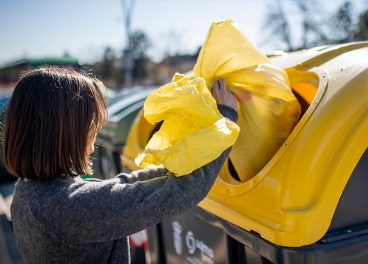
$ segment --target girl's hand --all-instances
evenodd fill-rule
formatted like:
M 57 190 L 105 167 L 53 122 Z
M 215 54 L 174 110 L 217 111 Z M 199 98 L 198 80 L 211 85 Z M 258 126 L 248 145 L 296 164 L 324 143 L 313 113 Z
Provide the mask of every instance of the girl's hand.
M 213 96 L 215 99 L 217 103 L 217 105 L 224 105 L 229 107 L 237 111 L 237 99 L 235 95 L 230 91 L 226 89 L 225 80 L 223 79 L 219 79 L 221 80 L 215 81 L 213 83 Z

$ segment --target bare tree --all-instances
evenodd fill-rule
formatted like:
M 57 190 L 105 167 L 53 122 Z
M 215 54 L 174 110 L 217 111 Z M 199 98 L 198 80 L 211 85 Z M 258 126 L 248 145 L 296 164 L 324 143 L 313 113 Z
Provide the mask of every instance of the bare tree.
M 175 29 L 171 29 L 171 30 L 164 32 L 161 33 L 156 37 L 154 46 L 155 52 L 154 56 L 156 60 L 161 60 L 169 56 L 174 56 L 179 54 L 182 52 L 183 32 L 179 31 Z
M 265 29 L 269 29 L 271 34 L 272 35 L 276 37 L 283 43 L 288 47 L 286 48 L 290 51 L 294 49 L 293 48 L 291 41 L 291 35 L 289 23 L 280 0 L 275 0 L 275 4 L 269 6 L 267 13 L 266 19 L 263 25 L 264 30 Z
M 112 76 L 114 65 L 114 61 L 116 58 L 116 54 L 113 48 L 109 47 L 106 47 L 106 48 L 103 55 L 102 62 L 102 77 L 105 78 L 109 78 Z
M 145 32 L 141 30 L 137 30 L 132 33 L 130 38 L 132 51 L 133 51 L 134 63 L 133 72 L 133 76 L 136 80 L 136 84 L 140 85 L 141 84 L 143 79 L 146 75 L 146 62 L 148 58 L 147 52 L 152 45 L 152 44 L 148 36 Z
M 362 41 L 364 40 L 368 40 L 368 10 L 367 10 L 361 14 L 359 18 L 359 20 L 357 24 L 357 27 L 354 33 L 354 40 Z
M 351 41 L 352 37 L 353 24 L 352 13 L 353 5 L 349 2 L 345 2 L 336 13 L 331 16 L 329 14 L 323 13 L 324 8 L 321 6 L 321 2 L 314 0 L 296 0 L 290 1 L 298 12 L 285 12 L 280 0 L 274 0 L 274 4 L 269 7 L 263 28 L 271 30 L 271 35 L 285 45 L 286 45 L 289 51 L 299 49 L 305 49 L 320 45 L 331 44 L 331 43 Z M 299 27 L 301 36 L 300 41 L 296 41 L 293 37 L 296 37 L 291 30 L 290 27 Z M 289 23 L 291 17 L 296 18 L 296 17 L 300 18 L 301 23 L 297 25 Z
M 328 38 L 326 34 L 323 29 L 324 22 L 321 15 L 320 10 L 318 3 L 314 0 L 294 0 L 299 10 L 302 17 L 302 43 L 301 47 L 304 49 L 312 47 L 318 45 L 328 44 L 329 42 Z
M 329 36 L 331 43 L 344 43 L 349 42 L 353 40 L 354 31 L 353 14 L 353 4 L 349 1 L 347 1 L 338 9 L 336 13 L 331 16 L 330 21 L 331 26 Z
M 148 50 L 152 45 L 151 41 L 148 36 L 144 31 L 140 30 L 135 30 L 131 35 L 131 40 L 130 38 L 131 43 L 131 47 L 133 52 L 133 56 L 135 59 L 146 58 L 147 56 L 147 52 Z

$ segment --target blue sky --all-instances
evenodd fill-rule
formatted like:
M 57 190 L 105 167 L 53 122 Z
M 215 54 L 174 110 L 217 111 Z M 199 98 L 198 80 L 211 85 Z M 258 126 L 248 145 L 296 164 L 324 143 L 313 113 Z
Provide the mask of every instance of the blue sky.
M 16 0 L 0 0 L 0 65 L 24 57 L 61 56 L 65 50 L 82 61 L 92 61 L 99 58 L 105 46 L 111 46 L 120 51 L 126 42 L 122 14 L 121 0 L 30 0 L 26 1 Z M 203 43 L 210 25 L 214 21 L 231 17 L 249 38 L 258 45 L 264 43 L 260 47 L 266 53 L 278 48 L 277 43 L 269 42 L 262 27 L 268 7 L 274 0 L 195 0 L 136 0 L 132 21 L 132 30 L 141 29 L 147 32 L 154 45 L 150 52 L 151 56 L 158 59 L 165 49 L 169 48 L 182 53 L 193 53 Z M 336 10 L 344 1 L 340 0 L 319 1 L 321 9 L 327 14 Z M 356 14 L 368 8 L 368 0 L 353 0 Z M 282 1 L 286 11 L 292 14 L 294 10 L 291 1 Z M 294 42 L 298 35 L 298 29 L 294 28 L 292 33 L 296 36 Z M 297 24 L 298 16 L 289 16 Z M 164 41 L 168 39 L 173 41 L 170 45 Z

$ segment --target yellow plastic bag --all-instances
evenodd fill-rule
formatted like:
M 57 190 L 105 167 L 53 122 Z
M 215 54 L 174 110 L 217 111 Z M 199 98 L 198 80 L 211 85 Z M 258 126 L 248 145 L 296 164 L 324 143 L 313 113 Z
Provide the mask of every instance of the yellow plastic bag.
M 193 71 L 195 77 L 201 77 L 210 83 L 224 77 L 228 89 L 235 93 L 238 99 L 238 108 L 239 118 L 237 123 L 241 128 L 239 137 L 230 154 L 230 159 L 241 181 L 245 182 L 258 173 L 274 155 L 291 132 L 298 120 L 301 110 L 300 104 L 292 93 L 287 75 L 284 70 L 273 65 L 269 59 L 238 29 L 231 19 L 224 21 L 216 22 L 212 24 Z
M 216 102 L 207 87 L 208 85 L 203 78 L 185 77 L 184 75 L 176 74 L 171 83 L 167 84 L 152 92 L 147 98 L 144 105 L 144 116 L 150 124 L 154 124 L 162 120 L 165 120 L 159 131 L 155 133 L 147 145 L 144 152 L 139 154 L 135 161 L 138 166 L 145 168 L 154 168 L 164 166 L 177 176 L 185 175 L 217 158 L 226 149 L 233 145 L 238 137 L 239 131 L 238 125 L 221 115 L 217 108 Z

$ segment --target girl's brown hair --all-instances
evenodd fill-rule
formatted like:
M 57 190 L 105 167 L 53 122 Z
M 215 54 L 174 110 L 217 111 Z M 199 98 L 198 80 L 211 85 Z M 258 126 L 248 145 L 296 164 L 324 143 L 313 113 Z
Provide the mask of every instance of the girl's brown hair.
M 107 118 L 107 107 L 103 96 L 104 92 L 104 86 L 99 80 L 79 73 L 70 69 L 52 66 L 43 66 L 24 73 L 16 85 L 6 113 L 5 126 L 3 137 L 4 148 L 3 152 L 5 168 L 12 174 L 18 177 L 29 179 L 52 180 L 56 175 L 63 174 L 73 176 L 91 174 L 91 160 L 88 148 L 97 133 L 106 122 Z

